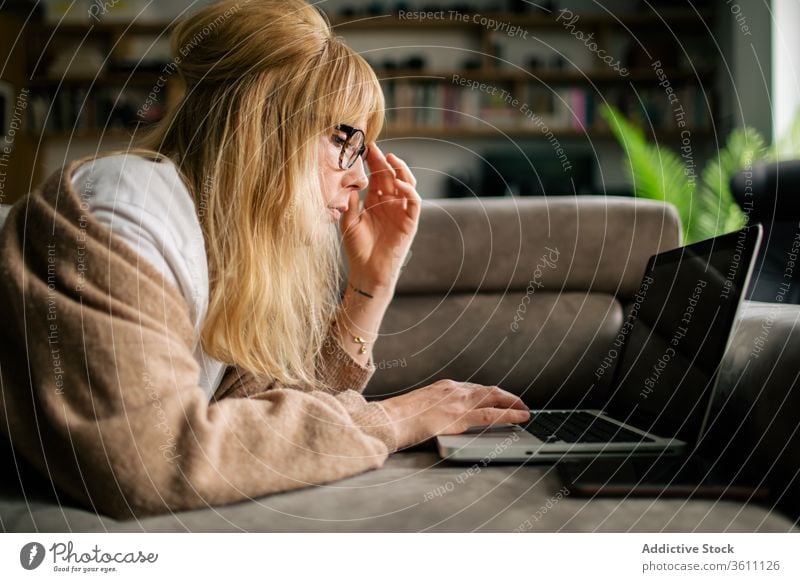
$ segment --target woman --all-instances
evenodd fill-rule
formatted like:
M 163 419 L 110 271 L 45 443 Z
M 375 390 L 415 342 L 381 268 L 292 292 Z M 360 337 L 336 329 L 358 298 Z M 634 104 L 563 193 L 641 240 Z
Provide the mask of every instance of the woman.
M 381 320 L 393 294 L 400 267 L 416 232 L 421 203 L 410 168 L 394 155 L 385 156 L 374 142 L 381 129 L 384 104 L 378 81 L 366 62 L 333 35 L 321 14 L 301 0 L 218 3 L 198 12 L 174 28 L 172 66 L 185 88 L 180 101 L 144 141 L 142 150 L 72 163 L 15 206 L 7 219 L 0 256 L 0 319 L 9 322 L 10 333 L 1 345 L 4 427 L 18 452 L 53 479 L 57 490 L 114 517 L 129 517 L 229 502 L 337 479 L 381 465 L 389 453 L 439 434 L 461 432 L 474 425 L 527 420 L 525 404 L 502 389 L 444 380 L 400 396 L 369 404 L 360 393 L 375 370 L 371 357 Z M 349 267 L 346 291 L 340 298 L 338 225 Z M 368 189 L 363 209 L 359 210 L 359 190 Z

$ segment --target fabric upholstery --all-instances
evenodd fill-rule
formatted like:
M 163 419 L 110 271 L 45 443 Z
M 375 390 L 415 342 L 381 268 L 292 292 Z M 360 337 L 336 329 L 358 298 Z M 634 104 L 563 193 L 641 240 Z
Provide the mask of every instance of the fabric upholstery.
M 567 292 L 559 294 L 545 291 L 533 294 L 517 326 L 517 332 L 511 328 L 525 291 L 505 293 L 452 293 L 443 297 L 429 295 L 396 297 L 386 314 L 374 354 L 377 371 L 366 388 L 365 394 L 387 396 L 409 389 L 423 386 L 443 378 L 497 385 L 520 395 L 532 406 L 594 405 L 602 395 L 605 381 L 592 388 L 597 367 L 622 323 L 622 310 L 615 298 L 605 293 Z
M 457 465 L 441 462 L 433 452 L 421 450 L 394 454 L 382 468 L 331 484 L 204 510 L 189 511 L 132 521 L 115 521 L 69 505 L 59 508 L 44 486 L 28 487 L 25 495 L 0 485 L 0 511 L 6 531 L 174 532 L 484 532 L 796 532 L 800 529 L 780 513 L 769 511 L 770 505 L 701 499 L 591 499 L 559 494 L 562 486 L 553 466 Z
M 549 256 L 548 248 L 559 251 L 557 268 L 544 270 L 539 289 L 556 292 L 575 290 L 607 293 L 625 300 L 636 293 L 648 259 L 651 255 L 680 245 L 680 220 L 674 207 L 653 201 L 620 197 L 563 197 L 540 198 L 498 198 L 446 199 L 425 202 L 417 235 L 397 288 L 398 295 L 428 293 L 439 295 L 448 292 L 503 292 L 524 290 L 528 286 L 543 255 Z

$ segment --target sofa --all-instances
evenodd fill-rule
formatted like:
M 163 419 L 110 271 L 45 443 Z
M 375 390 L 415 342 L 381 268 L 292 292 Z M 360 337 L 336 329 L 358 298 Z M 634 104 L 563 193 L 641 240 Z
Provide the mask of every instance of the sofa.
M 772 490 L 768 501 L 647 498 L 579 498 L 563 488 L 554 464 L 485 464 L 461 465 L 439 459 L 431 442 L 392 454 L 382 468 L 328 484 L 217 507 L 120 522 L 70 504 L 17 456 L 7 442 L 0 443 L 0 526 L 4 531 L 91 532 L 255 531 L 266 532 L 354 531 L 385 532 L 628 532 L 798 532 L 800 481 L 799 391 L 800 306 L 749 302 L 745 303 L 721 372 L 714 438 L 721 443 L 719 458 L 745 475 L 762 479 Z M 651 254 L 680 245 L 681 226 L 674 207 L 652 201 L 620 197 L 566 197 L 425 200 L 416 240 L 401 273 L 395 297 L 383 321 L 373 356 L 377 370 L 366 390 L 369 398 L 384 398 L 446 378 L 499 385 L 518 394 L 533 407 L 602 407 L 612 370 L 596 379 L 598 366 L 622 324 Z

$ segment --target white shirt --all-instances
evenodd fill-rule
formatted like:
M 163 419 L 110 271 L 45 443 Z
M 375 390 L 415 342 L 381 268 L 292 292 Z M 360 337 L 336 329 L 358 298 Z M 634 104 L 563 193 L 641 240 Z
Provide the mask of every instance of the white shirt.
M 72 183 L 76 192 L 88 206 L 94 217 L 130 246 L 144 259 L 159 270 L 166 280 L 178 288 L 186 300 L 194 329 L 194 356 L 200 367 L 199 385 L 205 390 L 210 400 L 221 380 L 226 366 L 204 352 L 200 340 L 200 331 L 207 311 L 209 294 L 208 268 L 203 235 L 191 195 L 181 180 L 173 163 L 167 160 L 155 163 L 133 154 L 102 157 L 85 163 L 74 173 Z

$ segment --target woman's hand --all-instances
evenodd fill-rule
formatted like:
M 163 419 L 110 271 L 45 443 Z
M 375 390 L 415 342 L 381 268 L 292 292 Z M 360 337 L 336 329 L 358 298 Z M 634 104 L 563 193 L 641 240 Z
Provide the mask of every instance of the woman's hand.
M 344 247 L 349 261 L 349 275 L 351 282 L 363 289 L 393 289 L 404 261 L 417 230 L 422 199 L 415 190 L 416 180 L 405 162 L 393 154 L 385 156 L 376 144 L 372 142 L 369 146 L 366 159 L 370 173 L 369 183 L 363 211 L 359 214 L 359 199 L 357 191 L 351 194 L 347 210 L 341 220 Z
M 433 384 L 396 397 L 385 399 L 380 402 L 395 425 L 399 448 L 404 448 L 423 441 L 434 436 L 446 434 L 459 434 L 474 426 L 491 425 L 501 423 L 520 423 L 529 420 L 530 414 L 528 407 L 520 398 L 495 386 L 485 386 L 478 384 L 457 382 L 452 380 L 440 380 Z

